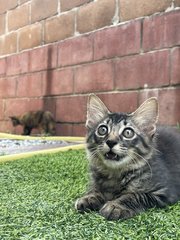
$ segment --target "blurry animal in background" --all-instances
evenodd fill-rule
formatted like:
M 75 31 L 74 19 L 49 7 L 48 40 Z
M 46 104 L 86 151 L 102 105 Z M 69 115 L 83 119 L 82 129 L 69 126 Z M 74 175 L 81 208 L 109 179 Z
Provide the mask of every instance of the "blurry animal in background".
M 23 127 L 23 135 L 30 135 L 32 130 L 32 129 L 36 128 L 39 129 L 42 134 L 49 135 L 54 135 L 55 133 L 55 121 L 51 112 L 47 111 L 30 111 L 20 116 L 11 116 L 10 118 L 14 127 L 15 127 L 18 125 L 24 126 Z

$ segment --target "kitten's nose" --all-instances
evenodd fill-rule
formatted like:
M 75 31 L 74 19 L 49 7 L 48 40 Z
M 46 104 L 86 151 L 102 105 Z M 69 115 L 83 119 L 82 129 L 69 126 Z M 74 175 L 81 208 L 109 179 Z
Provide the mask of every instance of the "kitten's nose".
M 113 148 L 117 143 L 117 141 L 111 140 L 107 140 L 106 143 L 110 148 Z

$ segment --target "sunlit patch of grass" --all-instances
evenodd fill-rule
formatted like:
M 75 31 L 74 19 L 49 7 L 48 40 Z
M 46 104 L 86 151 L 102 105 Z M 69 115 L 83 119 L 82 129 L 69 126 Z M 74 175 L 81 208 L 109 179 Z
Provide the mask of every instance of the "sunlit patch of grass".
M 85 190 L 87 185 L 88 179 L 87 162 L 84 151 L 69 151 L 56 154 L 31 157 L 33 158 L 19 160 L 12 162 L 0 164 L 0 191 L 1 195 L 0 204 L 0 239 L 5 240 L 33 240 L 37 239 L 48 240 L 62 239 L 85 240 L 117 240 L 121 239 L 123 240 L 130 239 L 134 240 L 167 239 L 175 240 L 180 239 L 179 221 L 180 217 L 180 202 L 174 205 L 164 209 L 152 209 L 126 221 L 120 221 L 114 222 L 106 220 L 97 213 L 80 214 L 75 211 L 74 206 L 75 201 Z

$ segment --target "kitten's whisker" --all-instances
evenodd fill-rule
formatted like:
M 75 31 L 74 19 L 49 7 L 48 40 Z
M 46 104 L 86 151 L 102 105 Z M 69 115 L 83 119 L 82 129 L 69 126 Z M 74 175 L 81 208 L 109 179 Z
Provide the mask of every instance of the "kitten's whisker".
M 152 148 L 155 152 L 160 153 L 161 153 L 161 151 L 157 149 L 153 146 L 152 147 Z
M 145 162 L 148 166 L 150 171 L 151 177 L 152 179 L 152 169 L 148 161 L 143 157 L 136 152 L 132 152 L 136 155 L 136 157 L 138 161 L 138 157 L 143 160 L 145 161 Z
M 127 150 L 127 147 L 119 146 L 119 148 Z
M 134 156 L 130 153 L 126 154 L 129 156 L 134 164 L 132 165 L 133 167 L 133 173 L 134 175 L 135 167 L 134 165 L 138 165 L 138 162 L 136 158 L 134 158 Z

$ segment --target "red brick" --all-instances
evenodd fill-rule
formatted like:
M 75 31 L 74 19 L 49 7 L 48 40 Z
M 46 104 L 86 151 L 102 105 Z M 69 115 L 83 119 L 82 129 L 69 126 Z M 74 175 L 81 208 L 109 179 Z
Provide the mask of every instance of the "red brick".
M 34 110 L 34 111 L 42 109 L 43 105 L 43 100 L 41 99 L 35 99 L 22 98 L 18 99 L 7 99 L 5 102 L 5 116 L 7 117 L 15 115 L 19 115 L 23 114 L 28 111 Z
M 111 112 L 123 112 L 128 113 L 132 112 L 137 108 L 138 100 L 138 96 L 137 92 L 123 92 L 119 93 L 112 93 L 100 94 L 98 95 L 101 99 L 106 105 Z
M 169 88 L 171 89 L 153 90 L 149 90 L 143 91 L 140 95 L 140 102 L 142 102 L 146 99 L 150 97 L 155 96 L 158 98 L 159 102 L 159 122 L 160 124 L 171 125 L 176 125 L 179 121 L 180 123 L 180 113 L 179 109 L 180 103 L 180 89 L 175 89 Z
M 47 98 L 43 98 L 43 110 L 48 111 L 50 111 L 53 115 L 56 120 L 56 115 L 55 117 L 56 111 L 56 99 L 51 97 L 45 97 Z
M 0 14 L 1 14 L 7 11 L 8 10 L 15 8 L 18 4 L 18 0 L 10 0 L 6 1 L 4 0 L 0 0 Z
M 8 121 L 0 121 L 0 132 L 11 133 L 15 133 L 14 129 L 10 120 L 9 118 Z
M 25 52 L 17 55 L 14 55 L 7 57 L 7 75 L 16 75 L 21 73 L 25 73 L 29 71 L 29 52 Z
M 0 58 L 0 76 L 4 76 L 6 72 L 6 66 L 7 68 L 6 62 L 6 58 L 2 58 L 1 60 Z
M 174 0 L 174 6 L 176 7 L 180 7 L 180 0 Z
M 58 0 L 32 0 L 31 3 L 31 9 L 32 14 L 31 16 L 31 20 L 33 23 L 54 15 L 57 14 L 58 6 Z
M 180 19 L 180 10 L 176 10 L 178 11 L 174 11 L 158 16 L 153 16 L 144 20 L 143 27 L 143 48 L 145 51 L 153 49 L 157 49 L 167 47 L 169 47 L 180 44 L 180 29 L 179 25 Z
M 17 52 L 17 33 L 15 32 L 13 32 L 9 34 L 4 36 L 0 37 L 0 55 L 5 55 Z
M 3 35 L 5 32 L 5 16 L 7 15 L 4 14 L 2 15 L 0 15 L 0 35 Z
M 58 49 L 58 65 L 60 66 L 73 65 L 86 62 L 92 61 L 93 57 L 93 39 L 92 35 L 87 35 L 89 36 L 83 36 L 68 40 L 63 42 L 59 44 Z
M 144 89 L 146 90 L 141 90 L 139 94 L 139 105 L 141 104 L 147 99 L 152 97 L 156 97 L 158 100 L 159 96 L 159 90 L 157 89 Z
M 29 1 L 31 0 L 19 0 L 19 4 L 22 4 Z
M 73 93 L 73 70 L 71 69 L 65 69 L 61 70 L 48 71 L 44 74 L 43 79 L 43 91 L 44 95 L 60 95 L 64 94 Z
M 25 49 L 29 49 L 41 45 L 42 41 L 42 25 L 41 23 L 37 23 L 35 24 L 26 26 L 19 30 L 19 49 L 20 51 Z
M 34 74 L 19 76 L 19 77 L 17 81 L 17 97 L 35 97 L 42 96 L 42 73 L 34 73 Z
M 29 24 L 29 5 L 25 4 L 27 5 L 20 6 L 20 7 L 13 10 L 8 13 L 8 30 L 10 31 L 18 29 Z
M 169 59 L 169 53 L 168 49 L 163 51 L 159 51 L 136 56 L 133 56 L 125 58 L 120 59 L 115 62 L 115 80 L 116 88 L 119 89 L 135 89 L 141 87 L 147 88 L 148 87 L 169 85 L 169 70 L 170 66 Z
M 60 15 L 50 19 L 46 20 L 45 25 L 45 43 L 50 43 L 58 41 L 65 39 L 74 35 L 75 21 L 75 16 L 74 12 L 68 12 L 70 13 Z
M 0 78 L 0 96 L 6 98 L 11 97 L 15 97 L 16 91 L 16 78 Z
M 94 36 L 94 56 L 95 60 L 104 58 L 108 58 L 118 56 L 123 56 L 135 53 L 138 53 L 140 50 L 140 36 L 141 28 L 140 21 L 134 21 L 136 22 L 132 22 L 116 27 L 111 27 L 111 28 L 96 32 Z
M 41 98 L 33 98 L 31 99 L 27 99 L 27 110 L 25 111 L 31 111 L 42 110 L 43 108 L 43 99 Z
M 85 123 L 83 124 L 73 124 L 72 136 L 79 136 L 82 137 L 80 136 L 84 137 L 86 134 L 86 132 Z
M 4 116 L 4 100 L 2 99 L 0 99 L 0 120 L 3 120 Z
M 8 57 L 7 58 L 7 75 L 13 75 L 20 74 L 20 66 L 19 55 L 13 55 Z
M 172 50 L 171 55 L 172 53 L 171 60 L 171 83 L 174 84 L 180 84 L 180 48 L 176 48 Z
M 53 45 L 51 45 L 35 49 L 30 51 L 30 71 L 34 72 L 35 71 L 39 71 L 41 70 L 55 68 L 57 65 L 57 45 L 55 44 Z
M 92 31 L 112 24 L 113 18 L 115 14 L 115 10 L 116 4 L 115 0 L 103 0 L 99 1 L 96 1 L 84 6 L 80 8 L 79 8 L 77 16 L 77 30 L 79 33 L 83 33 Z
M 11 126 L 11 130 L 12 128 L 11 132 L 14 134 L 22 135 L 23 131 L 23 127 L 19 125 L 15 127 Z
M 71 96 L 67 97 L 61 97 L 57 99 L 56 106 L 56 120 L 62 122 L 66 122 L 71 123 L 78 122 L 78 123 L 86 121 L 85 120 L 86 114 L 86 110 L 87 98 L 83 96 Z
M 119 0 L 119 9 L 121 20 L 122 21 L 126 21 L 130 19 L 136 19 L 134 18 L 150 15 L 157 12 L 161 12 L 165 10 L 169 7 L 171 6 L 172 1 L 170 0 L 153 0 L 149 1 L 139 0 L 133 1 L 135 0 Z
M 180 123 L 180 113 L 179 109 L 180 105 L 180 89 L 168 89 L 170 90 L 165 90 L 159 91 L 160 110 L 160 121 L 162 124 L 166 124 L 175 125 L 178 123 Z
M 75 71 L 75 92 L 78 93 L 92 92 L 113 90 L 114 86 L 114 80 L 113 67 L 112 62 L 107 61 L 109 62 L 100 62 L 82 66 L 77 68 Z
M 72 0 L 74 1 L 61 0 L 61 12 L 67 11 L 76 7 L 78 7 L 86 3 L 88 3 L 92 1 L 93 0 Z
M 56 126 L 56 135 L 59 136 L 72 136 L 72 124 L 57 123 Z

